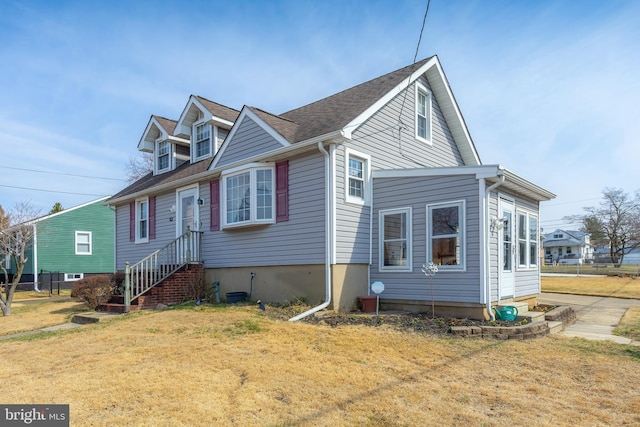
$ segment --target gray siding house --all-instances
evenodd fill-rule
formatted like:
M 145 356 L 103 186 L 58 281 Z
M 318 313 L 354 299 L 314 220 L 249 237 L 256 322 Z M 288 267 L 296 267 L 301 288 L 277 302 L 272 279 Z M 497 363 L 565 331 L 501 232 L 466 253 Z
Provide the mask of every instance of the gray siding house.
M 513 301 L 534 301 L 540 290 L 539 265 L 539 204 L 556 196 L 499 165 L 482 165 L 438 58 L 434 56 L 307 105 L 276 115 L 248 105 L 238 111 L 196 96 L 191 96 L 178 121 L 152 116 L 137 147 L 154 155 L 154 171 L 115 195 L 108 203 L 116 208 L 116 265 L 120 271 L 189 233 L 198 232 L 198 262 L 203 266 L 207 283 L 220 282 L 220 293 L 251 290 L 252 298 L 277 303 L 302 297 L 315 306 L 306 315 L 326 307 L 345 312 L 357 307 L 357 297 L 369 294 L 371 284 L 380 280 L 386 287 L 380 296 L 382 307 L 427 311 L 433 298 L 422 266 L 433 262 L 440 269 L 431 281 L 438 314 L 489 318 L 492 305 Z

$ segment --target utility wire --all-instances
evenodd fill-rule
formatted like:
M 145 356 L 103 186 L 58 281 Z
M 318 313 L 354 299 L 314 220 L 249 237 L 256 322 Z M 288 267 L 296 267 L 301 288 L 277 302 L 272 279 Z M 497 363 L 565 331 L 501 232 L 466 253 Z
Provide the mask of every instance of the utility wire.
M 104 197 L 107 195 L 101 194 L 80 193 L 72 192 L 58 191 L 41 189 L 15 186 L 5 185 L 0 184 L 0 188 L 1 187 L 11 188 L 24 190 L 37 191 L 50 193 L 67 194 L 74 195 L 93 196 L 100 197 Z
M 40 170 L 21 168 L 12 167 L 6 166 L 0 166 L 0 168 L 15 170 L 26 171 L 30 172 L 43 173 L 57 175 L 86 178 L 97 179 L 107 180 L 122 181 L 128 181 L 125 179 L 93 176 L 73 174 L 57 172 L 55 172 Z

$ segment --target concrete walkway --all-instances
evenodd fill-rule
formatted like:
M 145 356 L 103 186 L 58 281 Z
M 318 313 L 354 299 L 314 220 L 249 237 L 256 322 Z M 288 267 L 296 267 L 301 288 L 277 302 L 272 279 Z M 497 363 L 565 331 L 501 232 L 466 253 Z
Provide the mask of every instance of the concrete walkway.
M 576 313 L 576 322 L 565 329 L 562 334 L 569 337 L 578 337 L 595 340 L 605 340 L 623 344 L 640 345 L 640 343 L 623 337 L 612 335 L 613 331 L 629 307 L 640 307 L 640 299 L 627 299 L 551 293 L 541 293 L 538 297 L 538 303 L 553 305 L 570 305 Z

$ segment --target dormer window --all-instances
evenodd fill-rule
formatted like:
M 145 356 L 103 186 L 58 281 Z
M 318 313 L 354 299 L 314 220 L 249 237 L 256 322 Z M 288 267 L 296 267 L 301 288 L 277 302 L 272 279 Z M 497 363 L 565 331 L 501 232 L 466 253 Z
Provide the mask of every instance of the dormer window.
M 195 160 L 199 160 L 203 158 L 211 155 L 211 129 L 210 124 L 206 123 L 202 123 L 194 125 L 195 147 L 194 145 L 195 153 Z
M 432 101 L 431 94 L 426 87 L 418 83 L 416 86 L 416 139 L 432 144 L 431 119 Z
M 158 141 L 157 144 L 157 172 L 162 172 L 170 168 L 170 153 L 171 149 L 170 144 L 166 141 Z

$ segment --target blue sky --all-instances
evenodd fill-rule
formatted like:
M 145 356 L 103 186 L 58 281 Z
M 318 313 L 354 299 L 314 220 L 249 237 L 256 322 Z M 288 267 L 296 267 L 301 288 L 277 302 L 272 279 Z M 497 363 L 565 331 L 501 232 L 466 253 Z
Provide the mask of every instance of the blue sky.
M 178 119 L 191 93 L 240 109 L 246 103 L 279 114 L 412 63 L 414 58 L 427 0 L 365 1 L 213 1 L 24 1 L 2 0 L 0 6 L 0 203 L 6 210 L 25 200 L 45 214 L 57 201 L 67 208 L 117 192 L 125 186 L 125 163 L 137 154 L 136 146 L 151 114 Z M 582 213 L 582 207 L 597 205 L 604 187 L 619 187 L 633 194 L 640 186 L 637 162 L 640 157 L 640 82 L 640 1 L 490 1 L 432 0 L 417 59 L 438 54 L 484 165 L 498 163 L 559 196 L 542 206 L 542 225 L 547 232 L 566 225 L 562 216 Z

